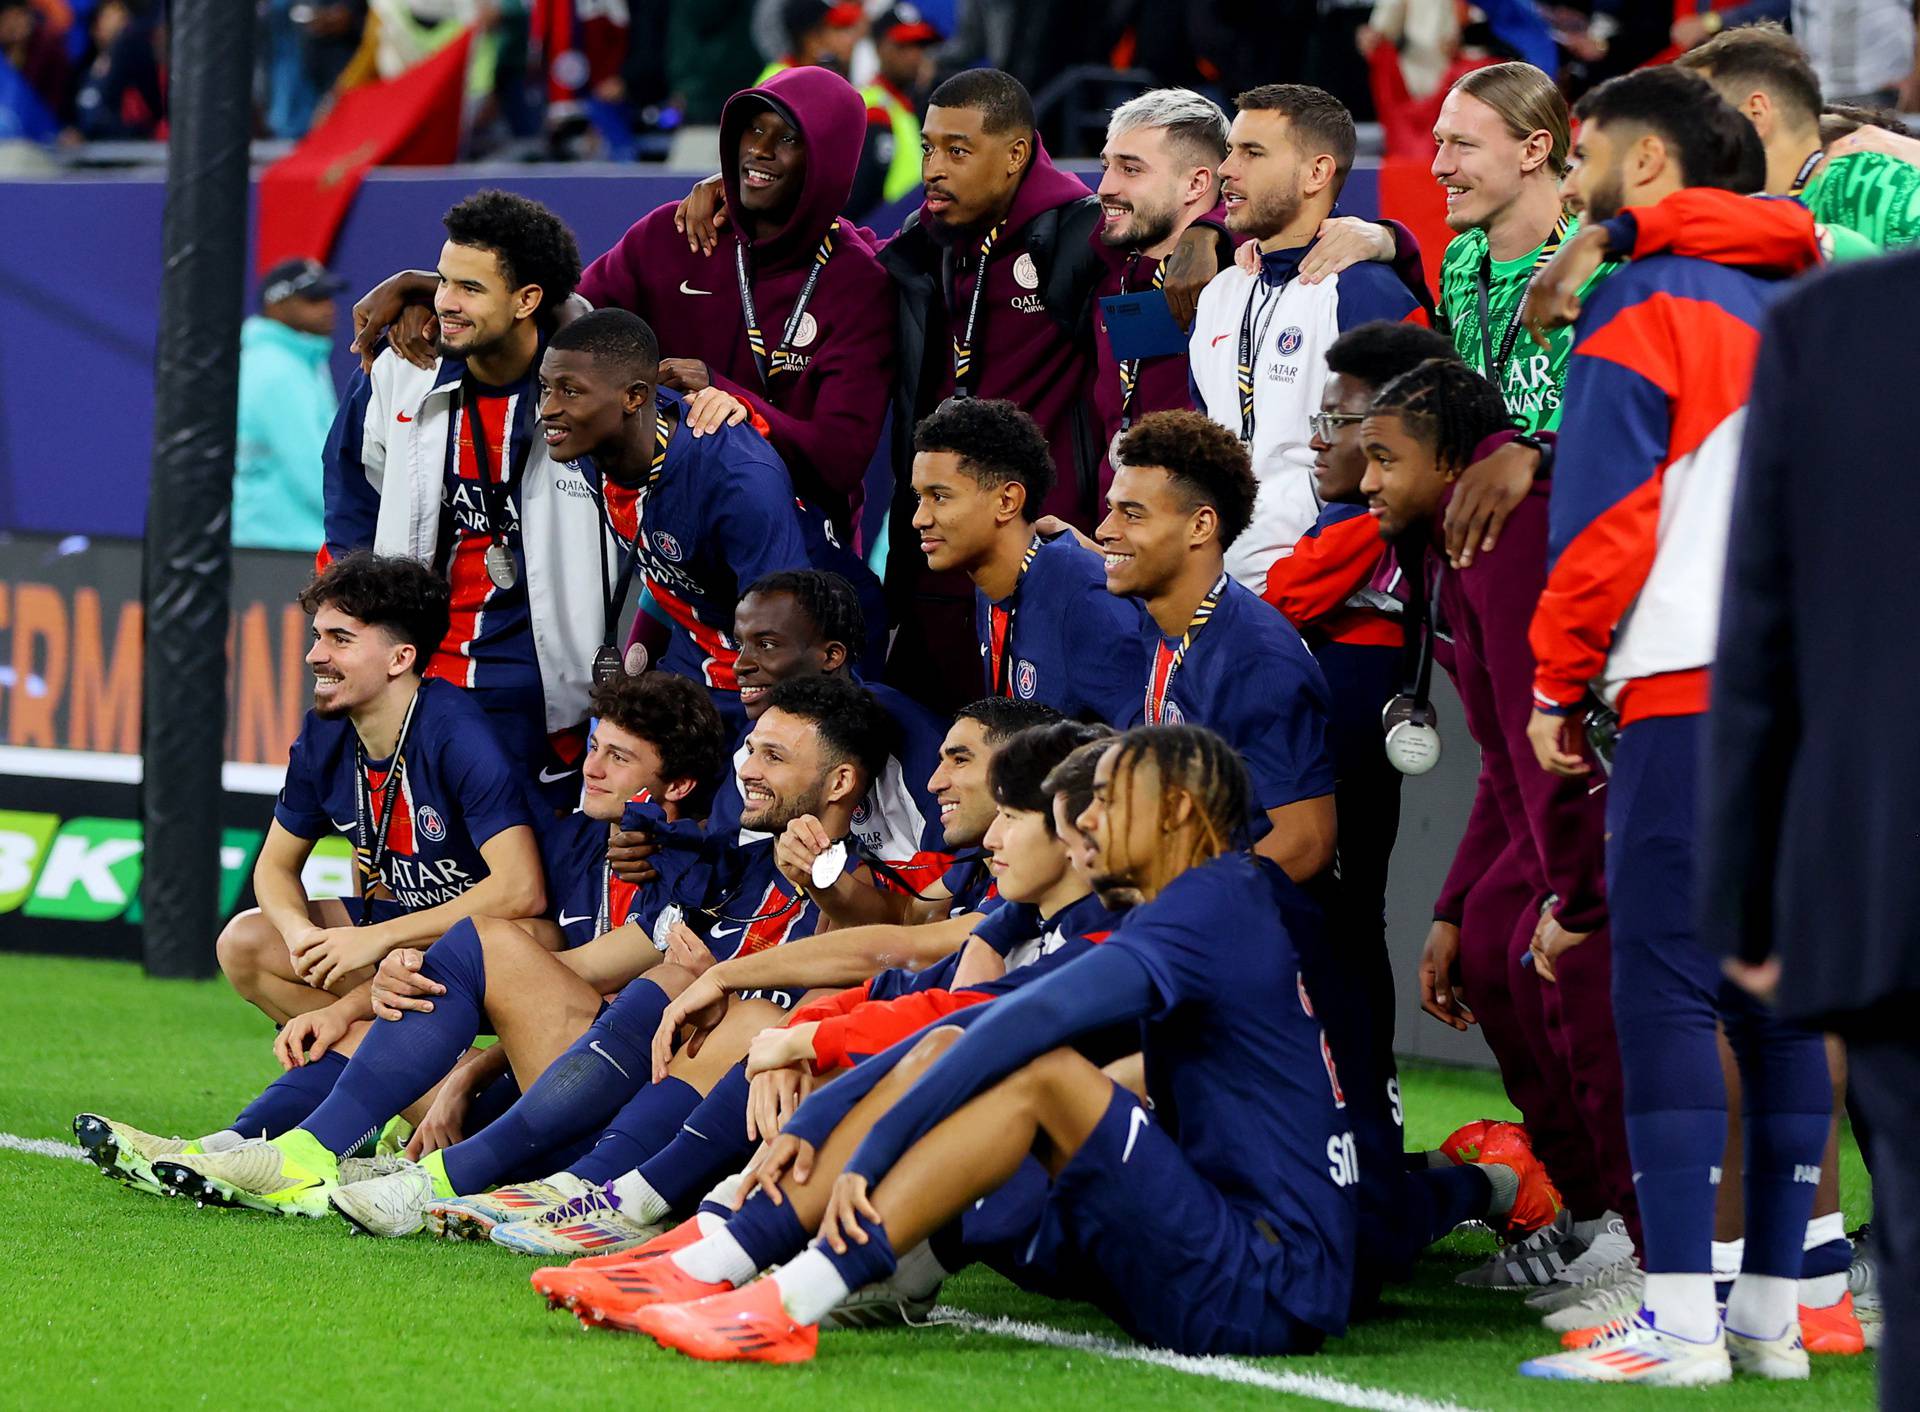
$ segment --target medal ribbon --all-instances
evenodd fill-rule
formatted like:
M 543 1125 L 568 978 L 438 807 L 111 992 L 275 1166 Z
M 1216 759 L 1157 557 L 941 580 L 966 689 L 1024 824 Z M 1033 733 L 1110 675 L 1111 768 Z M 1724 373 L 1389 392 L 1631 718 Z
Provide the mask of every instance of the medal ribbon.
M 664 415 L 656 415 L 656 444 L 645 483 L 635 493 L 635 533 L 624 558 L 617 583 L 609 584 L 605 534 L 600 537 L 601 576 L 606 605 L 602 654 L 612 654 L 619 619 L 630 590 L 643 542 L 642 517 L 646 501 L 661 478 L 674 425 L 674 420 Z M 604 527 L 617 538 L 621 537 L 606 500 L 603 477 L 597 498 Z
M 404 746 L 419 699 L 420 683 L 404 714 L 382 790 L 377 824 L 372 814 L 368 761 L 363 741 L 355 734 L 356 771 L 355 776 L 356 827 L 354 843 L 355 860 L 360 882 L 360 907 L 356 925 L 365 926 L 371 924 L 375 890 L 380 881 L 380 868 L 386 857 L 392 820 L 404 766 Z
M 1240 440 L 1250 451 L 1253 445 L 1255 428 L 1254 391 L 1254 350 L 1263 344 L 1285 287 L 1285 280 L 1262 303 L 1264 318 L 1256 335 L 1254 328 L 1254 306 L 1267 286 L 1263 275 L 1257 276 L 1243 312 L 1239 339 L 1236 378 L 1241 423 Z
M 991 251 L 1004 229 L 1004 221 L 995 224 L 988 230 L 980 246 L 976 264 L 976 273 L 964 335 L 953 337 L 954 375 L 954 396 L 963 398 L 971 396 L 974 342 Z
M 1011 697 L 1013 693 L 1006 668 L 1013 621 L 1016 613 L 1019 588 L 1042 542 L 1037 534 L 1025 552 L 1018 571 L 1014 591 L 1003 604 L 990 604 L 990 693 L 995 696 Z
M 1826 154 L 1824 149 L 1816 149 L 1805 160 L 1799 169 L 1787 194 L 1790 198 L 1798 198 L 1802 195 L 1814 172 L 1825 159 Z
M 1211 619 L 1228 582 L 1228 577 L 1224 572 L 1201 601 L 1176 648 L 1169 648 L 1164 640 L 1158 643 L 1146 691 L 1146 724 L 1162 725 L 1166 699 L 1171 683 L 1193 642 Z
M 1119 362 L 1119 374 L 1122 392 L 1120 428 L 1124 433 L 1131 425 L 1131 406 L 1137 387 L 1141 360 L 1136 358 Z M 1157 265 L 1150 284 L 1151 290 L 1158 291 L 1164 288 L 1165 268 L 1163 262 Z M 1129 292 L 1127 278 L 1123 276 L 1120 290 L 1123 295 Z M 1137 254 L 1133 258 L 1134 262 L 1139 258 Z M 1133 266 L 1130 261 L 1129 273 Z
M 737 241 L 734 249 L 738 290 L 750 348 L 763 386 L 769 385 L 772 376 L 785 370 L 783 362 L 789 352 L 820 277 L 832 253 L 835 237 L 841 225 L 836 217 L 813 256 L 813 262 L 798 298 L 784 325 L 781 341 L 769 360 L 764 336 L 759 323 L 748 272 L 744 241 Z
M 509 477 L 506 455 L 502 457 L 499 480 L 495 480 L 491 449 L 477 404 L 480 397 L 477 385 L 470 374 L 462 377 L 459 405 L 456 411 L 456 448 L 463 429 L 470 439 L 481 479 L 482 506 L 489 543 L 505 549 L 509 486 L 519 481 L 531 446 L 530 437 L 512 454 L 512 469 Z M 510 403 L 506 426 L 509 445 L 513 442 L 512 424 L 519 399 L 516 395 Z M 469 408 L 475 413 L 469 420 L 467 415 Z

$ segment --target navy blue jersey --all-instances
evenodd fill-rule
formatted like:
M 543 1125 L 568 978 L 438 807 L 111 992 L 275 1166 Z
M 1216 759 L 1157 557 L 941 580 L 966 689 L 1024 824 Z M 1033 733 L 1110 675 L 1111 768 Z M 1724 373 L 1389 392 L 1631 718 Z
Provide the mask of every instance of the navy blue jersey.
M 701 862 L 698 850 L 661 848 L 650 859 L 657 874 L 653 881 L 637 886 L 613 876 L 606 860 L 610 825 L 578 811 L 558 818 L 536 818 L 549 902 L 549 917 L 562 929 L 568 948 L 584 943 L 630 920 L 649 929 L 659 909 Z M 664 823 L 664 816 L 655 804 L 629 802 L 620 827 L 630 829 L 640 826 L 640 821 Z
M 1268 831 L 1267 811 L 1334 792 L 1335 775 L 1326 744 L 1331 699 L 1323 674 L 1295 628 L 1278 611 L 1229 578 L 1209 621 L 1193 637 L 1182 661 L 1166 680 L 1161 720 L 1147 722 L 1149 688 L 1156 665 L 1163 670 L 1180 640 L 1163 636 L 1151 618 L 1146 619 L 1147 665 L 1136 682 L 1129 723 L 1202 725 L 1225 738 L 1242 755 L 1251 776 L 1254 839 Z
M 1137 601 L 1108 593 L 1102 557 L 1082 547 L 1068 534 L 1040 544 L 1009 598 L 996 605 L 975 589 L 976 628 L 986 693 L 1037 701 L 1073 718 L 1121 724 L 1137 709 L 1149 648 L 1141 633 L 1152 624 Z
M 661 474 L 639 509 L 639 572 L 653 601 L 675 626 L 659 666 L 705 684 L 719 698 L 726 695 L 737 718 L 738 686 L 734 671 L 738 647 L 732 636 L 735 608 L 743 588 L 767 573 L 808 567 L 808 558 L 790 478 L 777 453 L 756 431 L 744 423 L 696 438 L 682 425 L 674 426 Z M 635 492 L 607 483 L 607 505 L 617 533 L 631 545 L 635 532 Z M 659 415 L 679 419 L 685 400 L 664 388 L 657 397 Z M 599 473 L 583 460 L 582 469 L 598 483 Z
M 820 912 L 807 893 L 778 872 L 772 839 L 737 845 L 722 837 L 709 836 L 702 850 L 703 860 L 673 891 L 672 902 L 682 909 L 686 924 L 703 939 L 717 960 L 756 953 L 814 933 L 820 927 Z
M 452 901 L 489 874 L 479 848 L 505 829 L 530 824 L 523 777 L 506 759 L 480 707 L 455 686 L 423 680 L 402 750 L 402 769 L 379 875 L 389 897 L 377 899 L 373 918 L 381 920 Z M 373 837 L 359 838 L 356 795 L 357 736 L 348 718 L 326 720 L 309 711 L 289 754 L 286 778 L 275 806 L 275 821 L 297 837 L 316 841 L 337 830 L 362 850 L 372 847 Z M 390 760 L 368 760 L 368 804 L 376 834 Z

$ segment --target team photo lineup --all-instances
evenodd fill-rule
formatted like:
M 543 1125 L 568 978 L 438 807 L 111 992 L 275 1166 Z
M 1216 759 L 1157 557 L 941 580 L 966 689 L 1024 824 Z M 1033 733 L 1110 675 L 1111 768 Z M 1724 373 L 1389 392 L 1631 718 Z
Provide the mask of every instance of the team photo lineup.
M 828 1364 L 876 1327 L 925 1324 L 945 1282 L 978 1264 L 1038 1297 L 1092 1304 L 1138 1344 L 1182 1355 L 1313 1355 L 1364 1325 L 1456 1229 L 1490 1228 L 1500 1245 L 1457 1282 L 1539 1320 L 1534 1354 L 1483 1375 L 1545 1400 L 1539 1380 L 1679 1386 L 1817 1378 L 1826 1358 L 1875 1358 L 1883 1406 L 1920 1408 L 1920 1380 L 1883 1350 L 1920 1348 L 1920 1062 L 1896 1002 L 1920 991 L 1898 705 L 1912 696 L 1866 618 L 1901 615 L 1905 363 L 1919 304 L 1920 144 L 1891 112 L 1828 101 L 1796 34 L 1761 20 L 1565 97 L 1552 75 L 1513 58 L 1468 68 L 1437 93 L 1429 153 L 1450 240 L 1341 212 L 1357 125 L 1340 98 L 1305 83 L 1257 83 L 1224 107 L 1194 89 L 1157 86 L 1111 109 L 1096 176 L 1055 166 L 1019 78 L 970 67 L 931 89 L 903 180 L 924 199 L 890 238 L 864 226 L 870 101 L 830 66 L 779 65 L 721 108 L 718 169 L 596 255 L 541 201 L 475 183 L 434 228 L 383 233 L 393 272 L 351 306 L 355 374 L 307 471 L 325 542 L 301 597 L 311 694 L 250 880 L 254 899 L 216 938 L 224 982 L 272 1025 L 277 1076 L 204 1134 L 101 1087 L 72 1128 L 88 1158 L 137 1200 L 184 1198 L 274 1244 L 273 1212 L 387 1240 L 479 1242 L 526 1261 L 525 1319 L 566 1317 L 648 1359 Z M 1396 1010 L 1411 994 L 1430 1023 L 1475 1036 L 1514 1110 L 1413 1148 L 1396 1063 Z M 1478 762 L 1471 812 L 1420 843 L 1449 860 L 1416 967 L 1390 962 L 1387 889 L 1403 812 L 1443 753 Z M 1849 1124 L 1876 1182 L 1872 1231 L 1848 1232 L 1837 1153 Z M 310 895 L 308 862 L 336 834 L 352 845 L 349 895 Z M 342 283 L 316 261 L 277 272 L 285 303 L 332 301 Z

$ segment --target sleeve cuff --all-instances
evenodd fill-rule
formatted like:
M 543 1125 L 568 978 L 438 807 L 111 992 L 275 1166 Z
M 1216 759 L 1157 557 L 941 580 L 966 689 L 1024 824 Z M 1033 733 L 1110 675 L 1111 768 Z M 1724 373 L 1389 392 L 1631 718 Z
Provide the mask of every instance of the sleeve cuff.
M 1606 232 L 1607 242 L 1606 255 L 1616 259 L 1631 259 L 1636 256 L 1643 231 L 1642 220 L 1657 208 L 1641 208 L 1637 211 L 1627 211 L 1602 224 L 1601 228 Z

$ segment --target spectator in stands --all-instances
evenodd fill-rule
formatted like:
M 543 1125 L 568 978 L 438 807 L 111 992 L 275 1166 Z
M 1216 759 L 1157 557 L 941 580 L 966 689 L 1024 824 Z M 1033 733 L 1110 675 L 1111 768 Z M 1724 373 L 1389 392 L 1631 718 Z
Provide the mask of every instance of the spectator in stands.
M 782 26 L 787 43 L 782 53 L 769 61 L 756 82 L 761 83 L 784 69 L 813 66 L 826 67 L 845 77 L 850 75 L 854 50 L 865 32 L 865 14 L 856 0 L 786 0 L 781 10 Z
M 943 36 L 915 5 L 903 2 L 892 6 L 873 23 L 872 34 L 879 65 L 877 77 L 861 91 L 868 106 L 868 137 L 862 163 L 848 206 L 848 213 L 859 217 L 879 204 L 901 201 L 921 185 L 919 99 L 927 88 L 932 71 L 931 52 Z
M 164 114 L 159 48 L 164 45 L 164 25 L 137 0 L 105 0 L 94 13 L 90 28 L 92 47 L 73 104 L 73 121 L 79 135 L 87 140 L 154 138 Z
M 261 310 L 242 326 L 232 540 L 237 547 L 316 551 L 324 541 L 322 452 L 339 403 L 329 365 L 337 313 L 335 297 L 345 283 L 316 260 L 295 258 L 269 269 L 261 287 Z
M 317 104 L 329 93 L 359 46 L 366 19 L 366 0 L 325 0 L 317 4 L 304 0 L 269 0 L 264 17 L 263 50 L 260 60 L 263 80 L 265 129 L 275 137 L 298 140 L 313 124 Z
M 753 83 L 759 61 L 753 44 L 752 0 L 671 0 L 667 26 L 667 72 L 671 92 L 687 124 L 716 124 L 723 106 L 731 95 Z
M 24 94 L 0 104 L 14 110 L 11 118 L 0 117 L 0 136 L 31 136 L 36 128 L 63 120 L 66 114 L 70 83 L 70 64 L 60 37 L 46 15 L 27 0 L 0 0 L 0 59 L 13 70 L 29 95 L 37 101 L 43 113 L 30 116 L 20 109 L 28 105 Z
M 1915 19 L 1909 0 L 1751 0 L 1725 8 L 1698 7 L 1697 12 L 1676 17 L 1671 29 L 1672 43 L 1681 50 L 1693 49 L 1727 30 L 1766 20 L 1788 23 L 1831 100 L 1869 107 L 1897 107 L 1905 112 L 1920 109 L 1920 66 L 1916 66 Z

